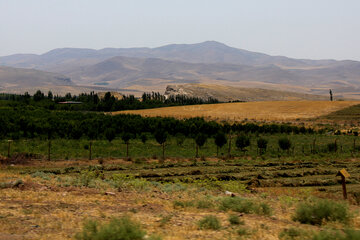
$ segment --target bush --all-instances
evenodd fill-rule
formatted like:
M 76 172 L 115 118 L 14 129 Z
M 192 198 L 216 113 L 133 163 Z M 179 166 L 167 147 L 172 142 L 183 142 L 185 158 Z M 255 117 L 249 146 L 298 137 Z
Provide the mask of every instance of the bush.
M 196 203 L 196 207 L 199 209 L 208 209 L 214 206 L 212 202 L 208 200 L 200 200 Z
M 355 240 L 360 239 L 360 231 L 358 230 L 344 230 L 343 232 L 332 230 L 333 231 L 329 230 L 325 231 L 322 231 L 318 233 L 313 236 L 312 240 Z
M 289 139 L 285 137 L 283 138 L 281 138 L 278 140 L 278 144 L 279 146 L 283 151 L 288 150 L 291 148 L 291 143 L 290 139 Z
M 108 239 L 115 240 L 140 240 L 144 239 L 146 232 L 141 229 L 139 224 L 132 221 L 127 217 L 121 218 L 114 218 L 107 224 L 100 225 L 97 221 L 89 221 L 85 223 L 82 232 L 76 234 L 74 239 L 81 240 L 110 240 Z
M 230 215 L 228 219 L 230 223 L 230 224 L 235 225 L 243 225 L 245 224 L 243 220 L 240 220 L 239 216 L 235 215 Z
M 338 148 L 337 142 L 336 141 L 333 143 L 328 143 L 327 146 L 327 150 L 330 152 L 337 152 Z
M 350 216 L 347 204 L 339 203 L 333 201 L 321 199 L 317 199 L 309 202 L 299 204 L 293 217 L 293 221 L 298 221 L 302 223 L 316 225 L 321 225 L 325 221 L 337 221 L 345 223 L 349 220 Z
M 241 150 L 242 151 L 244 151 L 246 147 L 250 146 L 250 138 L 248 136 L 244 135 L 240 135 L 236 138 L 236 142 L 235 143 L 237 148 Z
M 181 207 L 181 208 L 192 207 L 194 206 L 194 202 L 192 201 L 181 201 L 175 200 L 173 203 L 174 208 Z
M 248 199 L 236 197 L 225 197 L 227 198 L 223 198 L 220 205 L 220 209 L 223 210 L 231 210 L 236 212 L 245 213 L 254 213 L 264 215 L 271 215 L 271 208 L 265 203 L 259 203 L 255 201 Z
M 260 154 L 262 154 L 266 152 L 268 142 L 267 140 L 263 138 L 259 138 L 257 141 L 257 146 L 260 150 Z
M 178 146 L 182 146 L 184 142 L 186 137 L 185 136 L 184 134 L 178 133 L 174 136 L 176 137 L 176 142 Z
M 309 239 L 310 234 L 307 232 L 301 229 L 290 227 L 292 228 L 286 229 L 284 229 L 279 235 L 279 239 L 290 240 L 298 240 Z
M 244 236 L 249 234 L 248 230 L 246 228 L 242 227 L 237 230 L 237 234 L 240 236 Z
M 206 216 L 201 220 L 200 220 L 198 224 L 200 229 L 210 229 L 217 230 L 221 228 L 221 226 L 220 222 L 216 216 L 209 215 L 211 216 Z

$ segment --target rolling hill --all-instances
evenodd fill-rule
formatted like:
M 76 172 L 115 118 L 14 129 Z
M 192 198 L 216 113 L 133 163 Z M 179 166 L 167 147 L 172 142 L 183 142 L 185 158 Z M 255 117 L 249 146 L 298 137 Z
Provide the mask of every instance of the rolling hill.
M 15 87 L 24 87 L 45 86 L 56 85 L 69 86 L 74 85 L 70 78 L 60 74 L 47 72 L 31 69 L 27 69 L 7 67 L 0 66 L 0 85 L 2 88 Z
M 206 100 L 209 98 L 213 98 L 217 99 L 222 102 L 237 101 L 251 102 L 254 101 L 290 101 L 309 100 L 316 101 L 327 100 L 330 98 L 327 96 L 316 95 L 310 94 L 306 94 L 293 92 L 255 88 L 245 88 L 229 86 L 210 84 L 186 84 L 182 85 L 168 85 L 165 92 L 165 96 L 178 95 L 184 95 L 194 97 L 198 97 Z
M 350 61 L 293 59 L 281 56 L 274 56 L 230 47 L 224 44 L 213 41 L 208 41 L 203 43 L 191 44 L 173 44 L 156 48 L 107 48 L 99 50 L 74 48 L 62 48 L 53 50 L 41 55 L 31 54 L 22 54 L 0 57 L 0 65 L 14 67 L 28 68 L 57 73 L 67 76 L 76 84 L 97 87 L 137 89 L 139 91 L 163 91 L 168 84 L 184 84 L 191 83 L 214 84 L 241 87 L 251 87 L 276 90 L 294 91 L 302 93 L 327 95 L 330 87 L 337 98 L 345 98 L 360 99 L 360 62 Z

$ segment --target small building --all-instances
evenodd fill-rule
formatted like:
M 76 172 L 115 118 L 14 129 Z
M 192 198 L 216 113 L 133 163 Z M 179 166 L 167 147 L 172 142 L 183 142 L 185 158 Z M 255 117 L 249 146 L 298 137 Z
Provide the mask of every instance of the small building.
M 82 102 L 72 101 L 67 101 L 63 102 L 58 102 L 58 104 L 82 104 Z

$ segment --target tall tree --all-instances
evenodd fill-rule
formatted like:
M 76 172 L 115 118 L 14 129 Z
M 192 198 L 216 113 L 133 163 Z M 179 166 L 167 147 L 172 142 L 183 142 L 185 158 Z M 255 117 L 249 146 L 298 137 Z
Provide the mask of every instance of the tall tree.
M 165 143 L 167 139 L 167 132 L 162 129 L 158 129 L 154 134 L 154 136 L 157 142 L 161 145 L 162 145 L 162 161 L 166 160 L 165 159 Z
M 267 140 L 263 138 L 259 138 L 257 141 L 257 146 L 259 150 L 260 155 L 261 155 L 266 152 L 268 142 Z
M 329 91 L 330 97 L 330 101 L 333 101 L 333 94 L 331 88 Z
M 114 128 L 107 128 L 105 131 L 105 135 L 106 139 L 110 142 L 115 139 L 116 133 Z
M 195 138 L 196 148 L 196 157 L 198 157 L 198 151 L 199 147 L 201 148 L 205 143 L 207 139 L 207 136 L 205 134 L 201 133 L 197 134 Z
M 219 148 L 222 148 L 227 142 L 227 140 L 225 134 L 222 132 L 218 132 L 215 136 L 215 143 L 217 147 L 217 155 L 218 157 Z
M 246 147 L 250 146 L 250 137 L 246 136 L 248 135 L 240 134 L 242 135 L 237 136 L 236 141 L 235 143 L 237 148 L 244 152 L 246 151 Z
M 127 132 L 125 132 L 121 137 L 124 142 L 126 145 L 126 157 L 129 157 L 129 145 L 131 137 L 131 134 Z

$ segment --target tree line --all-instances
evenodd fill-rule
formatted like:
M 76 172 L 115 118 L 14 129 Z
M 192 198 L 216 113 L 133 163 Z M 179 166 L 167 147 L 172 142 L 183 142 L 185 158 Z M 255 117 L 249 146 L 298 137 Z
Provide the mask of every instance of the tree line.
M 31 95 L 27 92 L 23 94 L 6 94 L 4 93 L 0 94 L 0 100 L 6 100 L 1 104 L 13 106 L 30 105 L 51 110 L 63 110 L 86 111 L 100 111 L 104 112 L 113 111 L 128 110 L 145 109 L 162 107 L 186 105 L 205 104 L 211 104 L 220 102 L 217 99 L 211 98 L 204 100 L 200 98 L 182 95 L 176 95 L 166 96 L 157 92 L 147 93 L 143 93 L 142 98 L 137 98 L 133 95 L 123 96 L 119 99 L 115 97 L 109 92 L 105 93 L 104 97 L 100 99 L 99 95 L 93 92 L 89 93 L 84 93 L 77 95 L 73 95 L 69 92 L 64 96 L 54 95 L 50 90 L 47 95 L 39 90 L 33 95 Z M 58 104 L 61 102 L 67 102 L 69 101 L 77 102 L 82 104 Z

